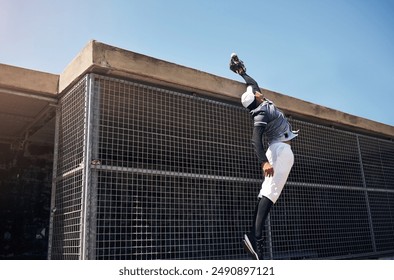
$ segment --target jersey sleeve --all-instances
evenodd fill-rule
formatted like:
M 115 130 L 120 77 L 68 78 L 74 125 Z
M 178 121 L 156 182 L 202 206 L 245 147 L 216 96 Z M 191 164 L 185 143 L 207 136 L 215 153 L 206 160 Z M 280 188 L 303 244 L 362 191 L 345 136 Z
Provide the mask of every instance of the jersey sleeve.
M 267 123 L 267 118 L 263 111 L 261 113 L 254 117 L 254 125 L 252 139 L 251 139 L 253 147 L 259 163 L 260 165 L 265 162 L 269 162 L 265 154 L 265 151 L 263 141 L 263 137 L 264 133 Z

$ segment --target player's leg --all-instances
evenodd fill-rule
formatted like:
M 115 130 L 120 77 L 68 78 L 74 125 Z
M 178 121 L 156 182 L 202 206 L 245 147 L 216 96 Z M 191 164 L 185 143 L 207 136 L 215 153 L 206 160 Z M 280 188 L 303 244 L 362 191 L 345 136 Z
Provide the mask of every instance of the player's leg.
M 252 227 L 252 229 L 250 233 L 244 235 L 244 243 L 247 250 L 251 253 L 254 258 L 259 260 L 263 259 L 264 252 L 265 232 L 265 221 L 267 217 L 272 205 L 273 205 L 272 201 L 265 197 L 262 197 L 258 202 L 256 206 Z
M 256 240 L 261 240 L 265 239 L 265 222 L 271 208 L 273 204 L 271 200 L 265 197 L 261 197 L 263 198 L 260 198 L 256 206 L 252 228 L 252 233 L 253 233 Z
M 259 197 L 263 197 L 264 196 L 270 199 L 275 204 L 280 195 L 283 189 L 294 162 L 294 155 L 289 144 L 281 143 L 275 143 L 268 148 L 272 156 L 270 162 L 273 167 L 274 171 L 274 175 L 271 177 L 266 177 L 262 185 L 260 192 Z
M 244 235 L 244 242 L 249 252 L 257 259 L 263 259 L 263 248 L 265 236 L 265 221 L 271 208 L 273 203 L 270 199 L 259 194 L 259 199 L 256 205 L 252 225 L 252 229 L 250 233 Z M 266 153 L 267 158 L 272 165 L 273 154 L 269 146 Z M 266 177 L 264 181 L 268 181 L 272 180 L 272 177 Z

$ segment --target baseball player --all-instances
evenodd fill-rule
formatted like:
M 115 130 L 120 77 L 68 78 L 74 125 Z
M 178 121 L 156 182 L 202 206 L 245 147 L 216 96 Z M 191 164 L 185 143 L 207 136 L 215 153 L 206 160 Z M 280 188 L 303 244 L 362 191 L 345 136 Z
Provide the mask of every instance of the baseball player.
M 275 203 L 279 197 L 286 182 L 294 162 L 294 157 L 290 143 L 297 135 L 298 131 L 292 131 L 291 126 L 282 112 L 275 106 L 273 102 L 265 98 L 256 81 L 246 74 L 246 67 L 236 54 L 232 53 L 230 63 L 230 69 L 241 76 L 245 80 L 247 88 L 246 92 L 242 94 L 241 101 L 243 106 L 249 110 L 250 114 L 254 121 L 252 143 L 259 164 L 265 177 L 258 195 L 258 201 L 255 209 L 251 231 L 244 235 L 244 247 L 254 258 L 258 260 L 263 258 L 263 244 L 265 237 L 265 221 L 271 208 Z M 268 147 L 265 152 L 263 141 L 263 134 L 267 137 L 268 143 Z

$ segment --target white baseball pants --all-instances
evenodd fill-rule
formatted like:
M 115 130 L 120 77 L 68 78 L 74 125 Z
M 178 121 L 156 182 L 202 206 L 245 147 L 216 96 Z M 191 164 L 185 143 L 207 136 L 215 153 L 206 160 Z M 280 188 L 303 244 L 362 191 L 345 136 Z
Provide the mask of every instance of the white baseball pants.
M 294 162 L 294 155 L 289 144 L 281 142 L 277 142 L 269 146 L 266 153 L 267 158 L 272 166 L 274 171 L 274 175 L 270 177 L 265 177 L 264 181 L 261 188 L 259 195 L 260 199 L 263 195 L 264 196 L 271 200 L 274 204 L 276 202 L 280 195 L 286 182 Z

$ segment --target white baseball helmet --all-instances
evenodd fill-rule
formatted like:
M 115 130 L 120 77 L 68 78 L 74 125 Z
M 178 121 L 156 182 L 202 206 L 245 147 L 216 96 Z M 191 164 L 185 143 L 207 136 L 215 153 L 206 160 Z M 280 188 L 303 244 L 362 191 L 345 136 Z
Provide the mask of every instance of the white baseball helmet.
M 255 98 L 255 96 L 253 92 L 252 86 L 248 86 L 246 92 L 242 94 L 241 100 L 242 104 L 245 108 L 247 108 L 254 102 Z

